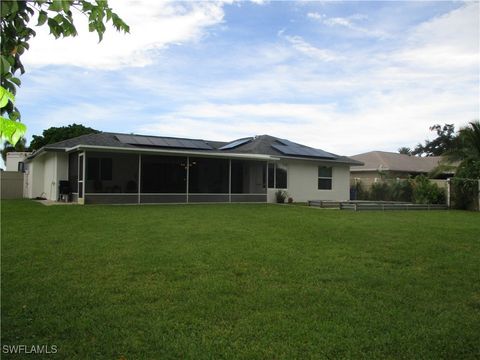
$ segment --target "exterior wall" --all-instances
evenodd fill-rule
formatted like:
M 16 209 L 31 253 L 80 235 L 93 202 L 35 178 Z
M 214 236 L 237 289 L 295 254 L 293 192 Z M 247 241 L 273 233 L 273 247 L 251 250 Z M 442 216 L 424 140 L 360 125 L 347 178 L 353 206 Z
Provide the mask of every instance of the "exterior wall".
M 28 181 L 27 185 L 28 189 L 27 196 L 29 198 L 33 198 L 41 196 L 44 192 L 44 161 L 43 157 L 39 157 L 28 163 L 28 170 L 27 177 Z
M 349 192 L 350 170 L 348 165 L 334 164 L 323 162 L 304 160 L 285 160 L 281 162 L 287 165 L 287 192 L 289 197 L 292 197 L 295 202 L 305 202 L 311 200 L 349 200 Z M 332 190 L 318 190 L 318 166 L 332 166 Z M 268 202 L 275 202 L 275 189 L 269 189 L 268 196 Z
M 57 199 L 56 195 L 57 191 L 56 190 L 57 184 L 56 180 L 57 176 L 56 161 L 56 153 L 47 153 L 44 157 L 43 185 L 43 192 L 45 197 L 49 200 L 55 200 Z
M 23 197 L 23 188 L 24 174 L 20 172 L 14 171 L 0 171 L 0 181 L 1 187 L 0 192 L 1 190 L 0 197 L 2 199 L 19 199 Z
M 23 162 L 27 156 L 31 154 L 30 152 L 8 152 L 6 158 L 6 171 L 18 171 L 18 164 L 19 162 Z
M 43 197 L 55 201 L 58 199 L 58 188 L 60 180 L 68 180 L 68 156 L 64 153 L 51 152 L 35 158 L 28 163 L 25 179 L 24 190 L 24 197 L 28 198 Z

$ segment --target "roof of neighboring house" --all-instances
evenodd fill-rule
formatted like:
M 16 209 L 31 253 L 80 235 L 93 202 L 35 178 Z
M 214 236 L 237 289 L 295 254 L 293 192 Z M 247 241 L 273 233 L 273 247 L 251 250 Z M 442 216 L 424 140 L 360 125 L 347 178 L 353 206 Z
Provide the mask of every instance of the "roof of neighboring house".
M 390 152 L 380 151 L 373 151 L 351 156 L 351 158 L 364 163 L 362 166 L 355 167 L 350 171 L 355 172 L 378 171 L 392 171 L 414 173 L 428 173 L 438 166 L 442 158 L 441 156 L 429 157 L 420 157 Z
M 347 157 L 338 155 L 275 137 L 266 135 L 237 139 L 230 142 L 212 141 L 208 140 L 140 135 L 103 132 L 99 133 L 84 135 L 45 146 L 34 153 L 28 159 L 32 159 L 39 154 L 46 151 L 71 151 L 78 147 L 89 148 L 101 148 L 133 150 L 163 151 L 167 150 L 188 152 L 189 151 L 209 153 L 213 155 L 220 154 L 224 156 L 228 154 L 263 155 L 281 158 L 309 159 L 348 164 L 358 166 L 362 163 Z

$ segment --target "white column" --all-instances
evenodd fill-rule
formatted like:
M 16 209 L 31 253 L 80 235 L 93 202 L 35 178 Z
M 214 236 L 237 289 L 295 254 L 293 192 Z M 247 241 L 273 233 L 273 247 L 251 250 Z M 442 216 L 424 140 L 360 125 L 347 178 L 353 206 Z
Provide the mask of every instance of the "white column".
M 480 178 L 478 181 L 478 209 L 480 212 Z
M 187 173 L 186 174 L 186 201 L 188 204 L 189 200 L 189 169 L 190 167 L 189 158 L 187 155 L 186 169 Z
M 231 181 L 232 183 L 231 174 L 231 159 L 229 159 L 229 202 L 231 202 Z
M 451 206 L 451 180 L 449 177 L 447 180 L 447 207 L 450 208 Z
M 142 203 L 141 202 L 141 154 L 139 154 L 138 161 L 138 186 L 137 184 L 138 192 L 138 204 Z

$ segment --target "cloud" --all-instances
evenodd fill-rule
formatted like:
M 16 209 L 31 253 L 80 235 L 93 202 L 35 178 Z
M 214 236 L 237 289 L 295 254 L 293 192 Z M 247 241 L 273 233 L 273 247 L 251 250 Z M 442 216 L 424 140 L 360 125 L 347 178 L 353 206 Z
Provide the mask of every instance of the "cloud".
M 223 2 L 188 2 L 182 3 L 161 1 L 135 0 L 122 1 L 118 0 L 110 3 L 111 7 L 130 25 L 130 35 L 117 32 L 108 26 L 103 40 L 99 45 L 97 34 L 87 32 L 88 27 L 86 17 L 81 14 L 75 14 L 75 23 L 79 34 L 76 38 L 55 39 L 49 34 L 46 26 L 36 28 L 37 35 L 31 42 L 31 48 L 24 56 L 24 63 L 28 66 L 63 65 L 73 65 L 88 68 L 95 68 L 112 70 L 128 66 L 144 66 L 152 63 L 157 51 L 173 45 L 197 41 L 207 34 L 207 30 L 223 22 L 224 15 Z
M 330 42 L 320 41 L 309 32 L 288 28 L 289 35 L 282 31 L 272 38 L 252 41 L 242 39 L 214 42 L 214 50 L 179 55 L 174 51 L 169 52 L 166 61 L 159 61 L 153 66 L 116 72 L 91 72 L 83 81 L 68 68 L 60 74 L 53 68 L 50 75 L 56 77 L 55 94 L 48 93 L 42 101 L 42 92 L 28 92 L 37 103 L 36 107 L 30 103 L 32 119 L 42 124 L 68 124 L 78 119 L 97 129 L 222 140 L 228 140 L 256 134 L 271 134 L 341 154 L 354 154 L 374 149 L 395 151 L 399 146 L 411 146 L 433 135 L 427 128 L 436 123 L 453 123 L 458 127 L 479 116 L 478 31 L 478 7 L 466 4 L 454 10 L 408 29 L 385 46 L 362 41 L 360 46 L 349 38 L 349 46 L 336 46 L 335 37 Z M 100 74 L 106 73 L 116 80 L 100 78 L 97 85 L 86 90 L 79 88 L 69 93 L 67 85 L 75 86 L 79 83 L 86 88 Z M 191 8 L 171 9 L 171 14 L 191 13 Z M 125 92 L 125 83 L 128 88 L 138 102 L 129 102 Z M 51 105 L 49 96 L 68 99 Z M 36 82 L 48 84 L 48 76 L 39 76 Z M 360 15 L 348 19 L 354 24 L 362 22 Z M 210 27 L 200 29 L 200 39 Z M 331 28 L 347 28 L 343 24 Z M 88 98 L 76 94 L 88 94 Z
M 357 35 L 380 38 L 382 39 L 390 37 L 386 32 L 377 29 L 373 30 L 367 28 L 359 25 L 356 23 L 362 21 L 369 19 L 366 15 L 362 14 L 354 14 L 347 17 L 329 17 L 325 14 L 321 14 L 316 12 L 307 12 L 307 17 L 323 24 L 330 27 L 335 27 L 339 26 L 350 30 Z
M 402 61 L 411 65 L 434 70 L 448 69 L 469 70 L 476 68 L 478 72 L 478 65 L 480 62 L 480 53 L 479 30 L 480 26 L 479 13 L 479 2 L 474 3 L 468 3 L 463 6 L 448 13 L 423 23 L 414 29 L 408 36 L 405 47 L 394 54 L 398 61 Z
M 293 47 L 301 53 L 308 56 L 320 61 L 332 61 L 342 59 L 331 50 L 318 48 L 305 41 L 301 36 L 291 36 L 285 35 L 287 36 L 283 36 L 287 41 L 293 45 Z

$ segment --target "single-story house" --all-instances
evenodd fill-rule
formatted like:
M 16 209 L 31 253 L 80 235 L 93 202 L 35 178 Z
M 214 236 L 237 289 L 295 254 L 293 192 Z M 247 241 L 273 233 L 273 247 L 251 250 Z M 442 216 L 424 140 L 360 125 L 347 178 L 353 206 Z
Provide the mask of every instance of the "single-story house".
M 6 162 L 5 160 L 6 171 L 12 171 L 16 172 L 18 171 L 22 172 L 23 170 L 24 160 L 33 153 L 30 152 L 10 152 L 6 154 Z
M 113 133 L 102 133 L 85 135 L 45 146 L 25 159 L 26 167 L 27 187 L 26 198 L 44 197 L 50 200 L 58 200 L 61 193 L 69 192 L 71 200 L 83 204 L 186 203 L 211 202 L 275 202 L 275 191 L 282 188 L 296 201 L 307 201 L 312 199 L 349 200 L 349 187 L 350 165 L 362 165 L 358 161 L 275 137 L 266 135 L 238 139 L 231 142 L 207 141 L 203 140 Z
M 421 174 L 427 175 L 439 165 L 442 159 L 441 156 L 424 157 L 412 156 L 398 153 L 381 151 L 372 151 L 351 156 L 351 158 L 364 164 L 351 169 L 351 177 L 352 181 L 359 180 L 368 185 L 383 178 L 393 178 L 406 179 L 410 177 L 414 177 Z M 453 176 L 453 172 L 447 172 L 440 173 L 438 178 L 443 179 Z

